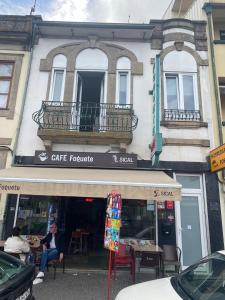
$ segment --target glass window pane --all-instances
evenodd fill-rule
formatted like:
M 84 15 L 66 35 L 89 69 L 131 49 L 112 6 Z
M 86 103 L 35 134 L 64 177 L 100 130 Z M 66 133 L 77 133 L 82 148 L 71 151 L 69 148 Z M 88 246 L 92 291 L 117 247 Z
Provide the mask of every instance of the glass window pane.
M 129 74 L 125 73 L 120 73 L 119 76 L 119 104 L 126 104 L 127 100 L 127 75 Z
M 56 220 L 58 216 L 58 204 L 57 198 L 52 197 L 50 200 L 49 197 L 42 197 L 23 195 L 20 199 L 19 204 L 16 225 L 20 227 L 21 231 L 21 235 L 44 235 L 48 232 L 50 223 L 51 222 Z
M 184 109 L 187 110 L 195 110 L 194 95 L 193 77 L 192 75 L 183 75 L 183 85 L 184 103 Z
M 174 77 L 170 76 L 168 77 L 167 75 L 166 79 L 167 97 L 167 108 L 170 109 L 178 109 L 178 100 L 177 89 L 178 79 L 175 75 Z
M 12 75 L 13 65 L 11 64 L 0 64 L 0 76 L 10 76 Z
M 182 184 L 183 189 L 184 188 L 195 189 L 200 189 L 200 177 L 198 176 L 187 176 L 177 175 L 176 178 L 177 181 L 181 184 Z
M 8 94 L 9 92 L 10 85 L 10 81 L 6 81 L 2 80 L 1 82 L 0 80 L 0 94 Z
M 54 73 L 54 77 L 53 82 L 54 86 L 53 87 L 53 94 L 52 101 L 60 101 L 61 99 L 62 84 L 63 80 L 63 75 L 64 71 L 62 70 L 56 70 Z
M 131 200 L 123 199 L 122 214 L 122 225 L 120 233 L 121 238 L 133 237 L 134 238 L 151 240 L 155 241 L 155 234 L 156 230 L 155 225 L 155 203 L 148 202 L 147 206 L 147 201 L 139 200 Z
M 180 204 L 181 214 L 182 241 L 183 257 L 183 262 L 184 266 L 189 266 L 202 257 L 201 231 L 200 227 L 199 208 L 198 201 L 198 197 L 194 196 L 183 196 Z
M 0 108 L 6 108 L 7 106 L 7 101 L 8 95 L 0 95 Z

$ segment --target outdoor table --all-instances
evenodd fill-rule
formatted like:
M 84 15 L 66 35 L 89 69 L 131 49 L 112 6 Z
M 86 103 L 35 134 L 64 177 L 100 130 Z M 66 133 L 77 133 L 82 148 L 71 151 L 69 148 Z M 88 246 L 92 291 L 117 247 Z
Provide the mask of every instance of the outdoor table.
M 144 245 L 138 244 L 138 245 L 130 244 L 131 250 L 134 256 L 135 260 L 141 258 L 143 252 L 148 252 L 150 254 L 158 255 L 159 257 L 160 264 L 160 268 L 162 271 L 163 267 L 163 257 L 162 259 L 163 250 L 157 245 Z

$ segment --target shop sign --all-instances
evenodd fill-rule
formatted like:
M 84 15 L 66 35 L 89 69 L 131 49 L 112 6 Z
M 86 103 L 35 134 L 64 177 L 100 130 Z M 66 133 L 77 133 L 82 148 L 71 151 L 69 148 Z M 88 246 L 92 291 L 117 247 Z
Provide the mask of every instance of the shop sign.
M 8 193 L 16 191 L 20 191 L 20 186 L 15 184 L 0 184 L 0 191 L 4 191 L 4 192 Z
M 93 167 L 110 168 L 108 167 L 115 168 L 137 168 L 137 154 L 111 153 L 102 153 L 80 152 L 73 152 L 51 151 L 35 151 L 34 164 L 49 165 L 61 165 L 71 167 Z
M 224 144 L 220 146 L 211 151 L 210 152 L 210 160 L 211 172 L 215 172 L 221 170 L 225 168 L 225 144 Z

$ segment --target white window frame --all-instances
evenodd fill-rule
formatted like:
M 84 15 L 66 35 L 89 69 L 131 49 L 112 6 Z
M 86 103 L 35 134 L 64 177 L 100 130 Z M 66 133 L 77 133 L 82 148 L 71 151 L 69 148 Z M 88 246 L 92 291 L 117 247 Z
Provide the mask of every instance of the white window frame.
M 119 100 L 120 94 L 120 74 L 122 73 L 126 73 L 127 75 L 127 88 L 126 101 L 126 105 L 129 105 L 130 103 L 130 96 L 131 84 L 130 86 L 131 79 L 130 81 L 131 74 L 130 70 L 125 70 L 119 69 L 121 70 L 117 70 L 116 79 L 116 104 L 120 105 L 118 106 L 122 106 L 124 105 L 120 104 L 120 98 Z
M 64 68 L 59 68 L 55 67 L 57 68 L 52 68 L 51 80 L 50 91 L 49 101 L 53 101 L 57 102 L 56 100 L 53 99 L 53 95 L 55 83 L 55 73 L 58 71 L 63 71 L 62 87 L 59 101 L 58 102 L 62 102 L 63 102 L 64 98 L 65 82 L 66 73 L 66 69 Z
M 183 80 L 183 76 L 187 75 L 188 76 L 192 76 L 193 80 L 193 86 L 194 100 L 194 104 L 195 110 L 199 110 L 199 105 L 197 87 L 197 74 L 195 73 L 189 73 L 185 72 L 180 73 L 176 72 L 165 72 L 164 75 L 164 93 L 165 105 L 165 109 L 170 109 L 168 108 L 167 93 L 167 86 L 166 81 L 167 77 L 176 77 L 177 79 L 177 88 L 178 106 L 178 110 L 184 110 L 184 103 Z
M 200 188 L 190 189 L 192 188 L 182 188 L 182 196 L 197 196 L 200 198 L 199 205 L 199 212 L 200 224 L 201 236 L 202 252 L 203 256 L 209 255 L 210 251 L 210 246 L 209 242 L 210 240 L 209 229 L 208 216 L 207 212 L 208 212 L 206 196 L 205 175 L 203 174 L 193 174 L 181 173 L 177 173 L 173 172 L 173 177 L 177 182 L 177 176 L 194 177 L 198 177 L 200 180 Z M 181 230 L 180 226 L 181 222 L 180 207 L 180 202 L 176 201 L 175 204 L 176 229 L 176 243 L 181 249 L 182 247 L 181 243 L 180 245 L 181 239 Z

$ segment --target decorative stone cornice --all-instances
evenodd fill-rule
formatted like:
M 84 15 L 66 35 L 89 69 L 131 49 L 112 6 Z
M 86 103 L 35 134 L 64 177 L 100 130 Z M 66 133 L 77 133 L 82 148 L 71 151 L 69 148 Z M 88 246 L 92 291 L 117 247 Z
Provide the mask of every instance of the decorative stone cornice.
M 207 51 L 207 43 L 206 26 L 206 22 L 202 21 L 193 21 L 185 19 L 170 19 L 168 20 L 161 20 L 163 21 L 155 20 L 151 21 L 150 24 L 155 26 L 154 31 L 153 29 L 151 44 L 151 48 L 157 50 L 162 50 L 164 43 L 171 41 L 188 42 L 192 43 L 197 51 Z M 169 29 L 173 29 L 177 31 L 172 33 L 162 34 Z M 178 30 L 184 29 L 190 32 L 190 34 L 181 32 Z M 192 31 L 195 35 L 191 34 Z
M 98 41 L 96 37 L 94 39 L 90 39 L 87 41 L 78 43 L 66 44 L 60 46 L 50 51 L 45 59 L 41 59 L 40 66 L 40 71 L 45 71 L 50 72 L 52 68 L 53 62 L 54 57 L 58 54 L 64 54 L 67 58 L 67 71 L 74 71 L 76 58 L 81 51 L 88 48 L 95 48 L 103 51 L 107 55 L 109 64 L 108 71 L 110 73 L 116 73 L 116 65 L 117 61 L 120 57 L 124 57 L 124 56 L 129 58 L 131 62 L 131 73 L 134 75 L 143 75 L 143 66 L 142 62 L 138 62 L 136 55 L 132 52 L 126 48 L 117 45 L 105 43 Z
M 0 44 L 20 45 L 24 46 L 24 49 L 28 49 L 30 45 L 31 41 L 32 34 L 33 28 L 33 20 L 41 20 L 41 17 L 37 16 L 26 16 L 6 15 L 1 15 L 0 18 Z
M 210 141 L 206 139 L 188 139 L 170 138 L 164 138 L 163 141 L 163 145 L 180 146 L 189 146 L 206 147 L 210 147 Z

